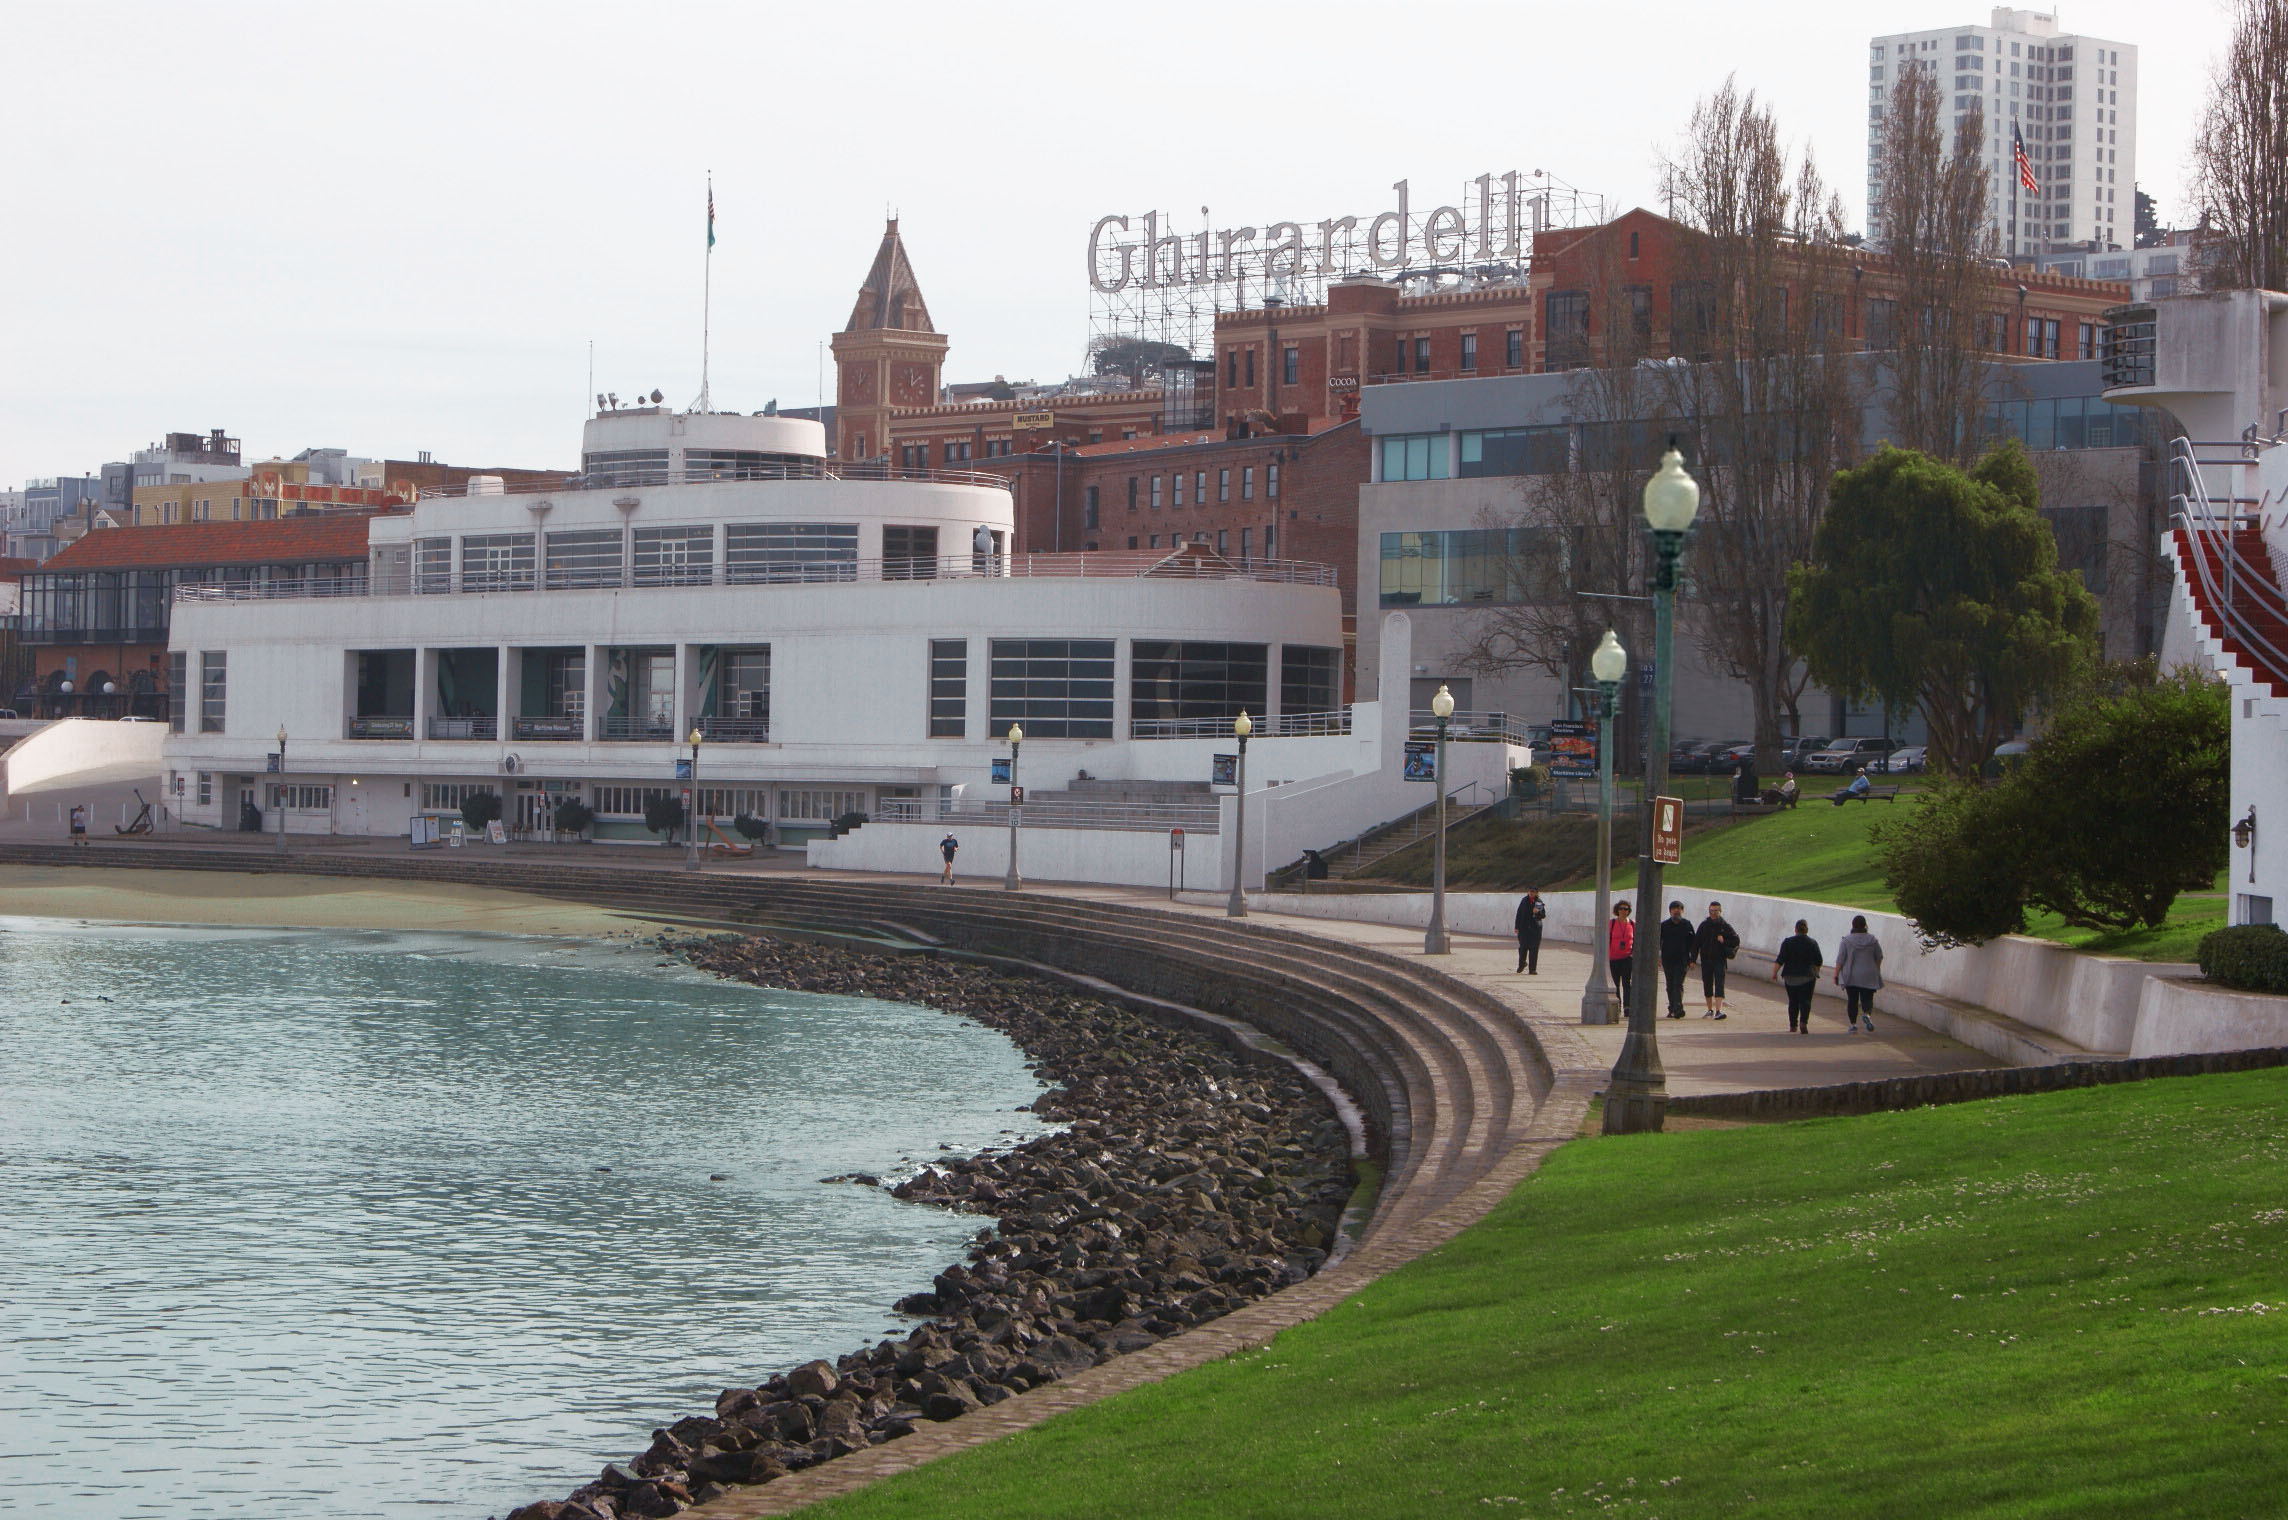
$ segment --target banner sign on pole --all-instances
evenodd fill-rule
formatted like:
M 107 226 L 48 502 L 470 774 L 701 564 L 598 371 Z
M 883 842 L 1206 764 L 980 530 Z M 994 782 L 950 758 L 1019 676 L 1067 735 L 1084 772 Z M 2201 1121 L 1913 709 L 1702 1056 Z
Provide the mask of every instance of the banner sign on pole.
M 1011 757 L 993 757 L 990 762 L 991 769 L 990 784 L 997 785 L 1011 785 L 1013 763 Z
M 1655 862 L 1664 866 L 1680 865 L 1684 809 L 1683 799 L 1659 795 L 1654 800 L 1654 823 L 1652 857 Z
M 1212 756 L 1211 786 L 1237 786 L 1237 754 L 1216 754 Z
M 1431 741 L 1407 741 L 1404 745 L 1403 779 L 1408 782 L 1434 783 L 1438 781 L 1436 762 L 1436 744 Z
M 679 758 L 674 761 L 674 780 L 687 783 L 693 779 L 693 761 L 688 758 Z
M 1548 761 L 1552 777 L 1594 779 L 1599 775 L 1599 723 L 1593 719 L 1552 721 Z

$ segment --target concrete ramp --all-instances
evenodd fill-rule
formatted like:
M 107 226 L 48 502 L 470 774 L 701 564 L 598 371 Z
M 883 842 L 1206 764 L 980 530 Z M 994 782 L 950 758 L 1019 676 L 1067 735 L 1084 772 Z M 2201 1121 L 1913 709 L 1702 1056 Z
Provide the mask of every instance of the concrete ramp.
M 14 802 L 48 793 L 78 792 L 143 784 L 152 801 L 160 800 L 158 782 L 164 771 L 162 745 L 169 729 L 165 723 L 64 718 L 47 725 L 0 753 L 0 796 Z

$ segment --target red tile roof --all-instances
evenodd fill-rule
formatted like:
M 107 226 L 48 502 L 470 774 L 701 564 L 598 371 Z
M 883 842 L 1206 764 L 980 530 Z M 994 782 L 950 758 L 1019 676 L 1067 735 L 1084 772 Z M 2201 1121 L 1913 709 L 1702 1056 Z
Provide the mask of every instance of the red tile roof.
M 39 562 L 35 559 L 0 556 L 0 580 L 16 580 L 37 567 Z
M 201 522 L 93 531 L 57 552 L 40 567 L 48 572 L 100 569 L 185 568 L 362 559 L 367 555 L 370 512 L 339 512 L 245 522 Z
M 1132 439 L 1113 440 L 1079 447 L 1068 452 L 1078 457 L 1097 457 L 1194 445 L 1222 440 L 1224 435 L 1219 432 L 1186 432 L 1182 433 L 1145 435 Z

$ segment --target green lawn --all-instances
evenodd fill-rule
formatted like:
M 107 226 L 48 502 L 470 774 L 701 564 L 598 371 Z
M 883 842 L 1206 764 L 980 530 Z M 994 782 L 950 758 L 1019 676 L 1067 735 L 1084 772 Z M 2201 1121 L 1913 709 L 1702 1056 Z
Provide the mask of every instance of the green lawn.
M 2277 1517 L 2288 1499 L 2288 1130 L 2288 1071 L 2165 1081 L 1851 1119 L 1578 1142 L 1564 1148 L 1477 1227 L 1256 1353 L 1223 1360 L 806 1511 L 828 1520 L 996 1520 L 1633 1514 L 1648 1517 Z

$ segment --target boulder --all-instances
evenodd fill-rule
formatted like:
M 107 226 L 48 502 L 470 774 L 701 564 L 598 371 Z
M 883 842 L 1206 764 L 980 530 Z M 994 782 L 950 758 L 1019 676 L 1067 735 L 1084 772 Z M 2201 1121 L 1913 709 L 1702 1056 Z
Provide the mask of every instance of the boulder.
M 814 1360 L 798 1368 L 788 1376 L 788 1389 L 795 1398 L 817 1397 L 828 1398 L 835 1392 L 839 1384 L 839 1377 L 833 1365 L 823 1360 Z
M 921 1406 L 924 1417 L 937 1422 L 949 1421 L 981 1407 L 981 1402 L 964 1382 L 952 1381 L 947 1383 L 943 1390 L 926 1395 Z

